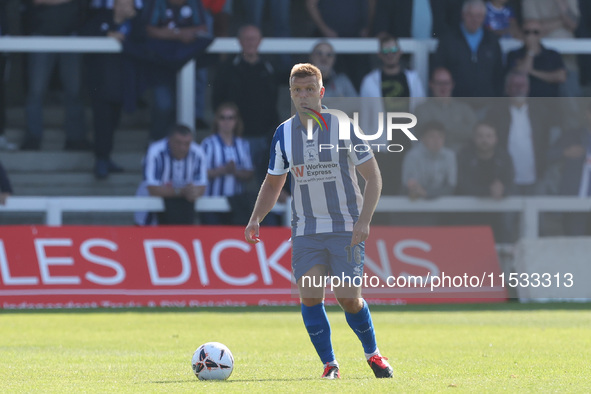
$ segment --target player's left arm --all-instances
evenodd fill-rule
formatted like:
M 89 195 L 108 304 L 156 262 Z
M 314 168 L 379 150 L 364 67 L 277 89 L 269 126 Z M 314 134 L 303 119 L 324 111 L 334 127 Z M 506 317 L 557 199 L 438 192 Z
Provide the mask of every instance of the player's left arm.
M 375 158 L 372 158 L 358 165 L 356 168 L 365 181 L 365 186 L 362 207 L 358 221 L 354 224 L 351 246 L 365 241 L 369 236 L 370 223 L 380 197 L 382 188 L 382 179 L 380 171 Z

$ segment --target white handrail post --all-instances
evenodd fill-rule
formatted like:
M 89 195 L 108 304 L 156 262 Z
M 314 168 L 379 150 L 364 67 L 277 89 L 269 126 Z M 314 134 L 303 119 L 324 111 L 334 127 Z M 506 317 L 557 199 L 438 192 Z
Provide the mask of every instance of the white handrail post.
M 194 125 L 195 117 L 195 60 L 189 60 L 177 74 L 177 114 L 176 118 L 178 123 L 186 125 L 192 129 L 196 126 Z
M 49 198 L 47 202 L 46 219 L 46 224 L 49 226 L 62 226 L 62 213 L 63 215 L 62 208 L 60 202 L 58 198 Z
M 524 204 L 521 216 L 521 231 L 523 239 L 534 239 L 538 238 L 539 234 L 539 211 L 537 206 L 532 198 L 523 198 Z

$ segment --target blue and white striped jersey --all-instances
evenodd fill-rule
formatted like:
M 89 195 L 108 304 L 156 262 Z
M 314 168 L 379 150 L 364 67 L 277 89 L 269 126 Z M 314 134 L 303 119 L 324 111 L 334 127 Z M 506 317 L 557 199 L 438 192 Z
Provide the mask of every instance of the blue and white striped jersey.
M 239 137 L 235 137 L 231 146 L 226 145 L 219 135 L 215 134 L 204 139 L 201 144 L 206 156 L 208 169 L 214 169 L 225 165 L 232 160 L 238 170 L 253 170 L 249 144 L 246 140 Z M 210 196 L 232 196 L 244 192 L 244 184 L 233 175 L 229 174 L 209 179 L 205 195 Z
M 362 205 L 362 196 L 358 183 L 355 167 L 371 159 L 373 155 L 371 149 L 361 149 L 357 153 L 354 148 L 366 143 L 354 135 L 351 127 L 351 140 L 339 140 L 338 135 L 339 123 L 336 116 L 323 113 L 328 129 L 315 127 L 312 140 L 307 140 L 307 130 L 301 122 L 297 114 L 279 126 L 275 133 L 271 147 L 271 154 L 268 173 L 272 175 L 281 175 L 291 171 L 292 187 L 292 235 L 296 236 L 332 232 L 352 231 L 354 223 L 358 220 Z M 327 149 L 330 144 L 333 149 Z
M 203 149 L 196 143 L 192 141 L 188 155 L 183 160 L 177 160 L 172 157 L 170 151 L 168 144 L 168 138 L 164 138 L 153 143 L 149 147 L 144 162 L 144 181 L 147 186 L 161 186 L 170 183 L 176 188 L 181 188 L 189 184 L 193 184 L 197 186 L 207 186 L 207 169 L 206 158 Z

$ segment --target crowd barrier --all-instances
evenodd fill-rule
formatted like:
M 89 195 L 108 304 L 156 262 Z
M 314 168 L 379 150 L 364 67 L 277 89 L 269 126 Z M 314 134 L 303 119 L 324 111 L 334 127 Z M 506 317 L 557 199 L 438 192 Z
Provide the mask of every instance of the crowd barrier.
M 382 196 L 376 209 L 376 213 L 417 212 L 518 212 L 521 216 L 521 239 L 535 239 L 539 237 L 539 214 L 543 212 L 591 212 L 591 198 L 546 196 L 534 197 L 511 197 L 499 200 L 469 197 L 446 197 L 430 200 L 411 200 L 405 197 Z M 22 197 L 12 196 L 7 199 L 6 205 L 0 207 L 0 212 L 45 212 L 46 220 L 45 224 L 51 226 L 59 226 L 63 223 L 62 218 L 63 212 L 124 212 L 147 211 L 158 212 L 164 209 L 163 199 L 156 197 Z M 199 212 L 229 212 L 230 206 L 225 197 L 203 197 L 196 201 L 195 210 Z M 274 208 L 274 212 L 282 214 L 284 225 L 289 225 L 291 214 L 291 205 L 289 201 L 282 204 L 278 203 Z
M 67 52 L 90 53 L 113 53 L 121 51 L 121 45 L 115 38 L 101 37 L 36 37 L 6 36 L 0 38 L 0 52 Z M 189 61 L 177 75 L 177 121 L 184 124 L 194 126 L 194 109 L 195 95 L 194 86 L 195 82 L 194 61 Z M 400 44 L 404 52 L 412 55 L 412 66 L 419 74 L 424 84 L 428 81 L 429 55 L 435 51 L 438 41 L 434 39 L 421 40 L 409 39 L 400 39 Z M 305 54 L 310 53 L 318 38 L 263 38 L 260 48 L 260 54 Z M 336 38 L 327 40 L 334 46 L 337 53 L 344 54 L 377 54 L 379 45 L 378 40 L 374 38 Z M 555 50 L 563 54 L 591 54 L 591 39 L 545 39 L 541 42 L 547 47 Z M 236 53 L 240 52 L 240 46 L 236 38 L 216 38 L 208 49 L 208 53 Z M 517 48 L 521 45 L 520 41 L 513 39 L 502 39 L 500 43 L 504 52 Z

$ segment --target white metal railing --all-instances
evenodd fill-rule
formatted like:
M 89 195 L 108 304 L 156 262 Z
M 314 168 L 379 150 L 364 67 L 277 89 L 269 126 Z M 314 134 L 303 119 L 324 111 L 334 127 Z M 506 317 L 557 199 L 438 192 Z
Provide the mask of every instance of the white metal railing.
M 107 37 L 50 37 L 28 36 L 5 36 L 0 38 L 0 52 L 68 52 L 91 53 L 112 53 L 121 51 L 121 45 L 116 39 Z M 194 61 L 190 61 L 182 69 L 177 76 L 177 121 L 194 127 L 195 76 L 194 71 Z M 434 39 L 421 40 L 407 39 L 400 39 L 400 44 L 404 52 L 411 54 L 414 68 L 419 74 L 424 83 L 428 82 L 429 54 L 435 51 L 438 41 Z M 301 54 L 310 53 L 313 46 L 318 42 L 318 38 L 264 38 L 259 49 L 261 54 Z M 328 40 L 334 46 L 337 53 L 346 54 L 377 54 L 379 45 L 378 40 L 374 38 L 337 38 Z M 591 54 L 591 39 L 543 39 L 544 45 L 564 54 Z M 208 53 L 239 53 L 240 47 L 237 38 L 216 38 L 208 49 Z M 513 39 L 501 39 L 501 47 L 505 52 L 520 46 L 520 41 Z
M 550 196 L 544 197 L 511 197 L 499 200 L 469 197 L 444 197 L 432 200 L 411 200 L 405 197 L 382 196 L 377 206 L 376 213 L 415 212 L 516 212 L 521 214 L 521 234 L 523 238 L 532 239 L 538 238 L 539 214 L 543 212 L 591 212 L 591 198 L 565 197 Z M 18 197 L 12 196 L 7 199 L 6 205 L 0 207 L 0 212 L 43 212 L 46 216 L 46 224 L 52 226 L 58 226 L 62 224 L 62 213 L 67 212 L 125 212 L 146 211 L 159 212 L 164 210 L 163 200 L 158 197 Z M 230 205 L 224 197 L 202 197 L 195 203 L 195 210 L 201 212 L 230 212 Z M 283 214 L 283 221 L 285 225 L 289 225 L 291 213 L 290 202 L 278 204 L 273 208 L 274 212 Z

